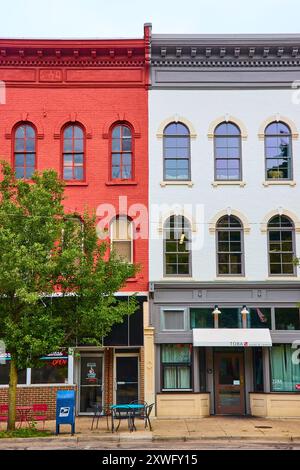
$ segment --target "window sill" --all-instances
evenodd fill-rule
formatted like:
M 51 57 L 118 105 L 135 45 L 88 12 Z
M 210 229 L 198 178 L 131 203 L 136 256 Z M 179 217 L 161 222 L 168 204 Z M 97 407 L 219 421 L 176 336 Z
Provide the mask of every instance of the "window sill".
M 160 184 L 161 187 L 172 186 L 184 186 L 193 187 L 194 183 L 191 181 L 164 181 L 160 182 Z
M 215 181 L 210 184 L 214 187 L 223 186 L 236 186 L 245 187 L 246 183 L 246 182 L 238 180 L 236 181 Z
M 247 280 L 247 277 L 243 276 L 241 276 L 235 275 L 237 276 L 231 275 L 233 276 L 219 276 L 214 279 L 216 281 L 238 281 L 242 280 L 243 281 Z
M 271 181 L 273 180 L 267 180 L 269 181 L 265 181 L 262 183 L 264 187 L 273 186 L 271 185 L 284 186 L 292 186 L 290 187 L 296 186 L 296 181 L 292 180 L 286 181 L 277 180 Z
M 115 180 L 117 181 L 108 181 L 105 183 L 107 187 L 108 186 L 113 186 L 122 185 L 133 186 L 139 184 L 137 183 L 139 182 L 130 180 L 126 181 L 119 181 Z
M 64 181 L 66 187 L 67 186 L 87 186 L 90 184 L 84 181 Z

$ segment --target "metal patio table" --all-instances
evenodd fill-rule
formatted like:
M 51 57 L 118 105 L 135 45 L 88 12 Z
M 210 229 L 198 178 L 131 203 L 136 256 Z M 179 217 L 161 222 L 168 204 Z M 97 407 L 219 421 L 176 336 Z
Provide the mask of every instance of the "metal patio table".
M 130 431 L 132 431 L 137 428 L 135 428 L 134 419 L 136 410 L 137 411 L 139 411 L 145 408 L 145 405 L 139 404 L 118 404 L 114 405 L 111 405 L 112 415 L 111 413 L 112 423 L 112 431 L 113 433 L 115 428 L 114 425 L 114 421 L 115 419 L 119 420 L 119 423 L 116 429 L 116 432 L 120 426 L 120 422 L 123 418 L 128 420 L 128 427 Z M 116 412 L 119 413 L 119 416 L 115 416 Z

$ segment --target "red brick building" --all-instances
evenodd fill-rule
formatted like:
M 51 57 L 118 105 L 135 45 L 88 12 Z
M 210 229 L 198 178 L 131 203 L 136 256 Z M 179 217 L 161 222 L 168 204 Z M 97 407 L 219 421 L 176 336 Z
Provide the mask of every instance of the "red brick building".
M 114 329 L 102 348 L 78 348 L 70 354 L 63 352 L 58 363 L 53 356 L 45 358 L 45 367 L 39 370 L 28 369 L 21 374 L 18 398 L 20 404 L 48 400 L 53 412 L 54 390 L 61 386 L 76 386 L 78 390 L 77 408 L 79 413 L 91 412 L 91 402 L 127 402 L 131 399 L 143 398 L 143 310 L 147 301 L 148 281 L 148 250 L 147 229 L 140 219 L 148 204 L 148 98 L 150 26 L 144 25 L 144 39 L 101 40 L 0 40 L 0 80 L 4 82 L 6 91 L 6 102 L 0 105 L 0 157 L 12 163 L 18 178 L 29 178 L 34 170 L 55 169 L 66 182 L 65 210 L 81 213 L 86 209 L 96 210 L 101 228 L 109 233 L 113 246 L 130 260 L 141 264 L 142 268 L 134 279 L 130 279 L 120 295 L 125 299 L 134 292 L 138 293 L 140 308 L 136 314 Z M 6 365 L 0 365 L 0 403 L 6 401 L 9 356 Z

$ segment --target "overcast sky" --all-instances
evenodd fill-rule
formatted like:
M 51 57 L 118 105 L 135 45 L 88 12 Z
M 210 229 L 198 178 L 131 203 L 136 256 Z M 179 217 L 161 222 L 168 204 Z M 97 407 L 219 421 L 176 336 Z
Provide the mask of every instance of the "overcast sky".
M 11 0 L 0 0 L 0 37 L 50 38 L 141 37 L 143 33 L 143 23 L 151 22 L 153 26 L 153 33 L 294 33 L 300 32 L 300 0 L 163 0 Z

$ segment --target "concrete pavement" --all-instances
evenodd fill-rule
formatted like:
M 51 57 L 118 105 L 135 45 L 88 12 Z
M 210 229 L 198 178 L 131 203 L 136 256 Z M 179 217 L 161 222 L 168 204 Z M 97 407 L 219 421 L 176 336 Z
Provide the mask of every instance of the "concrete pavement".
M 29 443 L 41 442 L 45 444 L 53 442 L 59 445 L 87 445 L 91 442 L 96 443 L 104 443 L 117 445 L 123 442 L 138 442 L 142 445 L 147 442 L 159 443 L 161 441 L 167 442 L 177 441 L 181 442 L 196 441 L 217 441 L 221 440 L 234 441 L 248 440 L 255 442 L 295 442 L 300 443 L 300 419 L 270 419 L 247 417 L 228 417 L 212 416 L 207 418 L 195 419 L 152 419 L 153 431 L 145 430 L 142 420 L 136 420 L 137 431 L 128 432 L 126 421 L 122 421 L 118 432 L 112 433 L 106 429 L 106 419 L 99 420 L 99 429 L 90 430 L 92 417 L 81 417 L 76 419 L 76 436 L 70 436 L 70 426 L 61 426 L 62 435 L 42 438 L 12 439 L 0 439 L 0 450 L 8 444 Z M 46 421 L 45 429 L 55 432 L 55 421 Z M 5 429 L 2 423 L 1 430 Z M 39 423 L 38 428 L 43 427 Z

